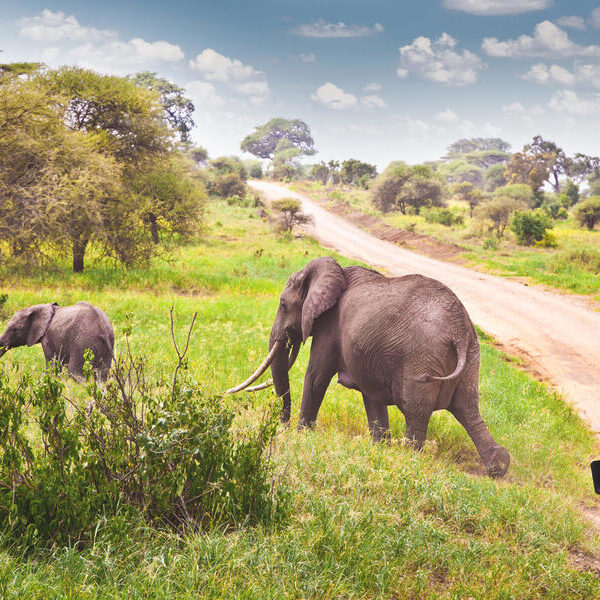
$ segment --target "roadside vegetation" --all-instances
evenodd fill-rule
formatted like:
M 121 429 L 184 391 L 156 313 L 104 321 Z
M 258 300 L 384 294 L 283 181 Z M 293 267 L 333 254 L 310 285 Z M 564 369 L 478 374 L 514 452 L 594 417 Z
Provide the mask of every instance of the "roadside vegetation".
M 600 237 L 598 233 L 600 180 L 599 176 L 600 158 L 579 154 L 569 157 L 552 142 L 537 136 L 522 151 L 511 154 L 507 143 L 499 139 L 482 139 L 460 140 L 449 147 L 447 155 L 440 160 L 421 165 L 410 166 L 398 161 L 390 163 L 382 173 L 358 184 L 345 184 L 314 166 L 311 180 L 299 179 L 292 184 L 296 190 L 305 192 L 341 213 L 367 215 L 409 234 L 431 237 L 452 248 L 453 258 L 501 275 L 527 277 L 536 282 L 577 293 L 600 297 Z M 410 235 L 402 238 L 402 244 L 411 249 Z

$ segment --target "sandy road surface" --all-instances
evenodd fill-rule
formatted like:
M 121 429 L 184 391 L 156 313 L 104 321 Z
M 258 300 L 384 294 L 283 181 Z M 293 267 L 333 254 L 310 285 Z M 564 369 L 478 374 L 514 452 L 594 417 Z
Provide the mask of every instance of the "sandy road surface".
M 415 253 L 379 239 L 320 207 L 306 196 L 292 192 L 282 186 L 261 181 L 251 181 L 250 186 L 270 200 L 285 197 L 295 197 L 302 201 L 304 212 L 313 215 L 315 222 L 312 234 L 325 246 L 333 248 L 342 254 L 383 268 L 390 274 L 400 275 L 418 273 L 440 280 L 451 288 L 465 305 L 473 321 L 499 341 L 508 352 L 525 357 L 529 365 L 571 402 L 596 433 L 600 435 L 600 312 L 595 312 L 585 298 L 554 293 L 506 279 L 478 272 L 450 263 L 440 261 Z

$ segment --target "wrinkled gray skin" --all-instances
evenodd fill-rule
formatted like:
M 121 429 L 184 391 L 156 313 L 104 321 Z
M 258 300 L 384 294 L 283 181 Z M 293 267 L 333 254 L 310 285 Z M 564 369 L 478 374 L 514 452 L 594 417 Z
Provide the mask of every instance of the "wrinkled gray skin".
M 305 376 L 298 428 L 314 426 L 322 400 L 332 378 L 337 372 L 339 384 L 362 393 L 370 430 L 374 440 L 389 438 L 388 405 L 396 405 L 405 416 L 407 437 L 417 449 L 423 445 L 432 411 L 448 409 L 465 428 L 473 441 L 489 474 L 494 477 L 504 476 L 510 463 L 510 454 L 495 442 L 481 418 L 478 407 L 478 385 L 480 350 L 476 333 L 464 306 L 450 289 L 438 281 L 418 275 L 389 279 L 374 271 L 360 267 L 341 268 L 332 258 L 318 258 L 290 277 L 284 290 L 270 336 L 270 349 L 278 339 L 286 343 L 270 365 L 276 393 L 284 400 L 280 419 L 287 423 L 290 417 L 291 400 L 289 386 L 287 350 L 313 336 L 310 359 Z
M 71 306 L 61 307 L 56 303 L 36 305 L 19 310 L 13 315 L 0 339 L 0 356 L 12 348 L 26 345 L 31 346 L 41 342 L 47 364 L 53 359 L 68 367 L 70 374 L 77 379 L 82 378 L 83 357 L 85 349 L 91 349 L 94 353 L 93 366 L 100 380 L 104 381 L 107 376 L 113 356 L 114 342 L 114 334 L 112 326 L 106 314 L 100 309 L 86 302 L 79 302 Z

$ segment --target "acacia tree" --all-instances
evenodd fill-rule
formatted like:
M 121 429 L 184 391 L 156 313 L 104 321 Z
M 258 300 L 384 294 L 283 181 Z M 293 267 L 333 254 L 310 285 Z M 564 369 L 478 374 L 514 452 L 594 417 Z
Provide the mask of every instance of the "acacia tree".
M 402 162 L 398 161 L 390 164 L 376 180 L 372 188 L 371 197 L 372 202 L 382 211 L 400 210 L 401 214 L 406 214 L 407 207 L 411 206 L 418 214 L 420 208 L 427 206 L 443 206 L 444 183 L 442 178 L 431 167 L 424 165 L 418 165 L 411 167 Z
M 287 162 L 292 159 L 301 156 L 315 155 L 314 142 L 309 127 L 304 121 L 297 119 L 274 118 L 262 125 L 256 127 L 254 132 L 246 136 L 241 143 L 241 149 L 263 159 L 274 159 L 278 157 L 282 162 Z
M 326 184 L 329 178 L 330 171 L 328 166 L 324 161 L 321 162 L 313 165 L 311 169 L 311 175 L 313 178 L 318 180 L 324 185 Z
M 113 255 L 126 264 L 147 260 L 152 253 L 150 231 L 159 224 L 173 231 L 184 231 L 180 225 L 183 211 L 192 218 L 201 215 L 191 209 L 191 200 L 186 193 L 179 194 L 180 207 L 173 201 L 173 181 L 157 165 L 161 160 L 164 168 L 173 168 L 172 135 L 165 122 L 163 109 L 154 92 L 140 88 L 128 79 L 100 75 L 83 69 L 64 68 L 27 79 L 3 76 L 0 82 L 0 151 L 0 229 L 13 232 L 13 237 L 1 237 L 10 241 L 12 253 L 38 254 L 47 245 L 72 252 L 74 272 L 83 271 L 85 254 L 91 240 L 95 240 L 107 255 Z M 146 186 L 147 196 L 141 199 L 139 186 L 155 178 L 158 171 L 162 174 L 162 185 L 153 187 L 165 196 L 160 198 Z M 193 202 L 202 203 L 202 194 L 199 189 Z M 154 222 L 148 218 L 149 213 L 156 216 Z
M 195 108 L 191 100 L 183 95 L 186 90 L 164 78 L 158 77 L 156 72 L 145 71 L 136 74 L 131 77 L 132 81 L 137 85 L 156 92 L 164 111 L 164 117 L 166 121 L 173 130 L 179 133 L 182 142 L 189 142 L 189 133 L 193 129 L 194 125 L 192 114 Z M 206 156 L 202 159 L 206 161 Z
M 373 178 L 377 175 L 377 169 L 374 165 L 355 159 L 349 159 L 342 162 L 340 174 L 340 178 L 343 183 L 347 185 L 360 185 Z

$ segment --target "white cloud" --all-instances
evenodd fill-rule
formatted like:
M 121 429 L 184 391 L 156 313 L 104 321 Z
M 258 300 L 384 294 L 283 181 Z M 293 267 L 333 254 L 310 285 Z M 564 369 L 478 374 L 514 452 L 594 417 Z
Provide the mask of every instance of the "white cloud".
M 317 89 L 315 93 L 310 96 L 312 100 L 324 105 L 328 108 L 337 110 L 341 110 L 354 107 L 357 105 L 357 98 L 352 94 L 344 92 L 343 90 L 330 82 L 326 82 Z
M 48 42 L 57 42 L 63 40 L 94 42 L 117 37 L 117 32 L 82 26 L 74 15 L 68 15 L 61 11 L 53 12 L 48 9 L 43 9 L 39 15 L 32 17 L 26 17 L 19 20 L 20 35 L 37 41 Z
M 208 106 L 219 106 L 223 104 L 223 99 L 218 94 L 214 85 L 211 83 L 199 80 L 189 81 L 185 86 L 186 94 L 190 96 L 198 108 Z
M 409 117 L 404 117 L 402 121 L 408 129 L 410 133 L 417 134 L 424 134 L 429 132 L 431 128 L 427 123 L 421 120 L 417 119 L 413 119 Z
M 444 0 L 443 6 L 449 9 L 458 10 L 477 15 L 510 15 L 548 8 L 552 4 L 552 0 Z
M 566 69 L 558 65 L 553 65 L 549 66 L 543 63 L 539 63 L 531 66 L 528 72 L 521 76 L 523 79 L 532 81 L 539 84 L 558 83 L 562 85 L 573 85 L 576 81 L 576 77 Z
M 528 109 L 523 106 L 520 102 L 515 102 L 511 104 L 503 106 L 501 110 L 505 115 L 510 116 L 516 116 L 524 118 L 529 118 L 542 115 L 545 111 L 541 106 L 537 105 L 533 107 Z
M 596 64 L 575 64 L 572 71 L 555 64 L 549 66 L 543 63 L 533 64 L 528 72 L 521 76 L 523 79 L 532 81 L 538 84 L 557 84 L 565 86 L 572 86 L 577 84 L 588 85 L 596 88 L 600 88 L 600 65 Z
M 377 83 L 373 82 L 368 84 L 363 88 L 364 93 L 365 92 L 377 92 L 382 90 L 382 85 L 381 85 Z
M 600 113 L 600 97 L 596 94 L 592 99 L 588 100 L 581 98 L 573 90 L 561 90 L 554 95 L 547 106 L 552 110 L 559 113 L 576 116 L 587 116 L 593 114 Z
M 224 82 L 248 80 L 254 77 L 260 77 L 264 75 L 262 72 L 255 70 L 251 65 L 245 65 L 237 59 L 231 59 L 221 54 L 210 48 L 207 48 L 197 55 L 195 59 L 190 60 L 190 67 L 204 74 L 208 80 Z
M 573 42 L 565 31 L 550 21 L 544 21 L 536 25 L 533 36 L 522 35 L 515 39 L 501 41 L 496 38 L 483 38 L 482 48 L 488 55 L 496 57 L 514 58 L 533 57 L 549 57 L 564 58 L 576 56 L 600 56 L 600 46 L 581 46 Z
M 445 109 L 445 110 L 435 115 L 434 119 L 445 124 L 454 124 L 459 122 L 459 118 L 457 114 L 453 111 L 449 109 Z
M 300 61 L 304 63 L 311 63 L 316 61 L 316 55 L 313 53 L 306 54 L 302 53 L 299 56 Z
M 384 99 L 377 95 L 373 94 L 374 95 L 369 95 L 361 97 L 361 103 L 368 108 L 384 108 L 388 106 Z
M 66 50 L 56 47 L 47 48 L 42 55 L 44 62 L 51 64 L 74 64 L 84 67 L 115 74 L 126 74 L 132 71 L 150 67 L 165 62 L 176 62 L 184 59 L 184 54 L 180 47 L 165 41 L 147 42 L 140 38 L 134 38 L 128 42 L 120 41 L 115 41 L 97 45 L 92 43 L 88 43 Z
M 600 28 L 600 7 L 595 9 L 594 9 L 590 15 L 590 22 L 594 28 Z
M 411 44 L 400 48 L 400 60 L 397 72 L 399 77 L 404 78 L 413 73 L 426 80 L 453 85 L 461 85 L 472 84 L 477 80 L 478 72 L 486 67 L 479 57 L 467 50 L 460 52 L 455 50 L 457 41 L 445 32 L 438 39 L 433 41 L 426 37 L 422 36 L 415 38 Z
M 565 27 L 569 27 L 575 29 L 582 30 L 586 30 L 586 23 L 584 18 L 579 16 L 564 16 L 556 19 L 556 24 Z
M 290 32 L 303 37 L 324 38 L 351 38 L 371 36 L 384 31 L 383 25 L 376 23 L 372 27 L 356 25 L 348 25 L 343 22 L 333 23 L 329 23 L 322 19 L 318 19 L 315 23 L 299 25 Z
M 259 104 L 265 101 L 271 92 L 263 72 L 255 69 L 250 65 L 246 65 L 237 59 L 232 59 L 217 52 L 211 48 L 207 48 L 190 61 L 191 68 L 202 73 L 207 80 L 226 84 L 237 93 L 250 96 L 253 103 Z

